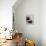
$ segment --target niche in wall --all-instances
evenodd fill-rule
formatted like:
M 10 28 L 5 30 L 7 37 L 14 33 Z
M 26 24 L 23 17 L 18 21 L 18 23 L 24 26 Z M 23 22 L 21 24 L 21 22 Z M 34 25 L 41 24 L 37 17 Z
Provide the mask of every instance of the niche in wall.
M 26 18 L 26 23 L 31 24 L 35 23 L 34 22 L 34 16 L 32 15 L 27 15 Z

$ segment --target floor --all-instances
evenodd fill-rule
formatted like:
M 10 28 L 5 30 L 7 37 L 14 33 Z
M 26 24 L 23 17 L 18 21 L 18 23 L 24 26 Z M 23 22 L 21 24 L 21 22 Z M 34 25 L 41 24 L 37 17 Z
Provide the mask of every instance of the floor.
M 5 42 L 1 45 L 0 46 L 16 46 L 15 43 L 15 39 L 11 40 L 6 40 L 6 42 Z
M 11 40 L 2 39 L 2 38 L 0 39 L 0 46 L 16 46 L 16 41 L 19 41 L 19 43 L 22 46 L 22 42 L 20 42 L 20 41 L 22 41 L 22 38 L 21 39 L 19 35 L 17 35 L 17 37 L 16 36 L 12 37 L 13 39 Z M 4 43 L 3 41 L 5 41 Z M 3 43 L 2 43 L 3 42 Z M 21 43 L 21 44 L 20 43 Z M 18 45 L 18 44 L 17 44 Z

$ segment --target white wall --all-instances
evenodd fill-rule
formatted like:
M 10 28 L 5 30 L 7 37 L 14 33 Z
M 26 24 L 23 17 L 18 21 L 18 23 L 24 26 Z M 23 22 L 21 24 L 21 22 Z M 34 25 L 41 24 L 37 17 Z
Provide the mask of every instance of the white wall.
M 41 1 L 40 0 L 23 0 L 22 3 L 20 5 L 18 5 L 18 7 L 16 8 L 16 6 L 14 5 L 14 9 L 13 10 L 15 10 L 14 15 L 15 16 L 15 27 L 19 32 L 22 32 L 24 35 L 25 38 L 27 37 L 28 39 L 31 39 L 35 41 L 36 44 L 36 46 L 41 46 L 40 44 L 41 44 L 41 25 L 40 25 L 40 17 L 41 17 L 41 14 L 40 13 L 41 13 Z M 34 24 L 28 24 L 26 23 L 26 17 L 29 14 L 31 15 L 31 14 L 34 14 Z M 16 8 L 16 9 L 15 8 Z
M 9 27 L 12 28 L 12 16 L 11 15 L 12 15 L 12 7 L 16 0 L 0 0 L 0 26 L 7 27 L 9 28 Z M 42 15 L 41 15 L 41 27 L 42 27 L 41 29 L 43 29 L 41 30 L 41 36 L 42 36 L 42 46 L 46 46 L 46 36 L 45 35 L 46 35 L 46 0 L 42 0 Z M 33 26 L 28 25 L 25 23 L 25 12 L 23 17 L 19 14 L 21 16 L 22 19 L 24 18 L 24 21 L 21 20 L 22 21 L 22 24 L 19 23 L 20 25 L 19 26 L 20 28 L 18 28 L 19 32 L 21 28 L 21 31 L 26 33 L 25 31 L 27 31 L 28 32 L 28 34 L 33 34 L 33 36 L 34 36 L 35 33 L 33 34 L 33 31 L 30 30 L 33 30 L 34 29 L 35 26 L 37 27 L 36 25 L 33 25 Z M 20 26 L 21 25 L 23 24 L 23 26 Z M 16 17 L 19 18 L 19 16 Z M 36 19 L 38 16 L 37 17 L 35 16 Z M 25 27 L 27 28 L 25 29 Z M 34 32 L 36 32 L 35 30 Z M 25 11 L 26 11 L 26 8 Z M 39 31 L 36 31 L 39 32 Z M 35 23 L 36 24 L 36 22 Z M 30 28 L 28 29 L 28 28 Z M 34 28 L 32 29 L 32 28 Z M 31 37 L 33 37 L 31 36 Z M 26 5 L 26 4 L 25 4 Z M 35 4 L 34 4 L 35 5 Z M 35 6 L 34 6 L 35 7 Z M 16 9 L 17 10 L 17 9 Z M 39 10 L 38 10 L 39 11 Z M 21 11 L 20 11 L 21 12 Z M 22 12 L 23 13 L 23 12 Z M 27 13 L 27 12 L 26 12 Z M 28 13 L 29 14 L 29 13 Z M 23 23 L 24 23 L 24 24 Z M 34 26 L 34 27 L 33 26 Z M 31 29 L 30 29 L 31 28 Z M 36 28 L 35 28 L 36 29 Z M 37 28 L 38 29 L 38 28 Z M 29 31 L 29 32 L 28 31 Z M 31 32 L 30 31 L 31 31 Z M 24 35 L 25 35 L 25 34 Z
M 42 42 L 42 46 L 46 46 L 46 0 L 42 0 L 41 3 L 42 4 L 41 7 L 41 34 Z
M 6 27 L 10 29 L 12 28 L 12 7 L 16 0 L 0 0 L 0 27 Z

